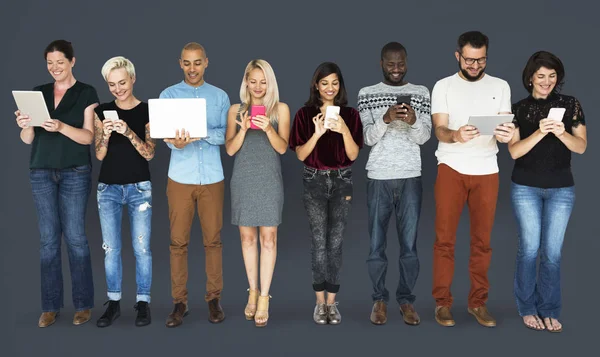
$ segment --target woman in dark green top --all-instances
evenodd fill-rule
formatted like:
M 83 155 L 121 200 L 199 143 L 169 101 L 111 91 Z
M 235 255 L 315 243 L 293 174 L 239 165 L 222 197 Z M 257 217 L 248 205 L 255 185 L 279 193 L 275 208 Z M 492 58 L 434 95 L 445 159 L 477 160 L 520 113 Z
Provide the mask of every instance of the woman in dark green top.
M 38 322 L 38 327 L 46 327 L 54 323 L 63 304 L 63 288 L 61 262 L 61 236 L 64 236 L 67 245 L 72 284 L 72 297 L 76 311 L 73 322 L 77 326 L 90 320 L 94 294 L 90 255 L 85 229 L 85 220 L 86 208 L 91 186 L 91 171 L 89 146 L 93 141 L 93 125 L 94 109 L 98 104 L 98 96 L 94 88 L 75 79 L 72 72 L 75 60 L 71 43 L 64 40 L 57 40 L 48 45 L 44 53 L 48 69 L 55 82 L 33 88 L 42 92 L 52 118 L 43 123 L 41 127 L 29 127 L 30 118 L 16 111 L 17 123 L 21 130 L 20 136 L 22 141 L 32 145 L 30 165 L 30 180 L 38 216 L 40 234 L 41 284 L 42 314 Z

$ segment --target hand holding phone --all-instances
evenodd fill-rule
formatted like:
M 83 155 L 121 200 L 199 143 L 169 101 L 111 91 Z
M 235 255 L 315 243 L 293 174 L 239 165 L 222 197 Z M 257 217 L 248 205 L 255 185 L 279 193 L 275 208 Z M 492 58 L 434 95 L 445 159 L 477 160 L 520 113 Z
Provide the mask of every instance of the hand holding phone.
M 260 115 L 264 116 L 266 113 L 266 107 L 262 105 L 252 105 L 250 109 L 250 129 L 262 129 L 255 124 L 254 125 L 253 120 L 256 116 Z
M 329 129 L 331 128 L 332 120 L 338 120 L 338 116 L 340 112 L 340 107 L 338 106 L 327 106 L 325 116 L 324 128 Z

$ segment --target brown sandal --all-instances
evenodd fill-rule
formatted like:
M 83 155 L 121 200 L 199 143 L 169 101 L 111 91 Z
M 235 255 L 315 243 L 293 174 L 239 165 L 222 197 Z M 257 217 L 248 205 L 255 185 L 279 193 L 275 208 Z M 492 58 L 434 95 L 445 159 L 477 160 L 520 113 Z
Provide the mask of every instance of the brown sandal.
M 554 328 L 554 326 L 552 322 L 553 318 L 548 318 L 549 322 L 547 325 L 545 321 L 544 322 L 545 327 L 546 325 L 546 330 L 547 330 L 552 333 L 558 333 L 562 332 L 563 328 L 561 323 L 561 327 L 557 329 L 549 329 L 549 325 L 550 326 Z M 553 319 L 556 320 L 558 323 L 558 319 Z
M 541 318 L 537 317 L 539 316 L 532 315 L 528 315 L 533 317 L 537 325 L 537 326 L 541 326 L 543 327 L 536 327 L 536 325 L 531 325 L 526 323 L 524 317 L 525 319 L 525 315 L 523 318 L 523 322 L 526 327 L 533 330 L 537 331 L 541 331 L 545 329 L 545 325 Z
M 271 296 L 269 295 L 267 296 L 260 296 L 258 299 L 258 307 L 254 318 L 256 327 L 265 327 L 267 324 L 269 316 L 269 303 Z M 257 320 L 263 320 L 264 318 L 264 322 L 260 322 Z
M 254 290 L 248 289 L 247 291 L 249 292 L 248 301 L 244 311 L 245 316 L 247 321 L 253 320 L 255 316 L 257 309 L 257 303 L 259 292 L 258 290 Z

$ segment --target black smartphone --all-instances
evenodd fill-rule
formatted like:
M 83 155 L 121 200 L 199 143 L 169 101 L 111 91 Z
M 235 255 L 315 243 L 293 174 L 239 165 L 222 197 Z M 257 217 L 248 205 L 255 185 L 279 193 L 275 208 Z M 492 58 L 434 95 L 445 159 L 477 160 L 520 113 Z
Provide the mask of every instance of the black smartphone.
M 410 106 L 411 102 L 411 96 L 409 95 L 402 95 L 397 97 L 397 105 L 405 104 Z

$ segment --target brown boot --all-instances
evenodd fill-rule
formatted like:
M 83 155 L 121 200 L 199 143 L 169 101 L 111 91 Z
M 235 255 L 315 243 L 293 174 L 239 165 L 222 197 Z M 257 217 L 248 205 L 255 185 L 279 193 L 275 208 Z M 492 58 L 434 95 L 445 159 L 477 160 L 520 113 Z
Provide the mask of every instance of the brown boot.
M 451 327 L 455 325 L 455 322 L 450 311 L 450 308 L 445 306 L 437 306 L 435 312 L 435 318 L 438 323 L 443 326 L 447 327 Z
M 411 304 L 403 304 L 401 305 L 400 306 L 400 313 L 402 314 L 404 322 L 409 325 L 418 325 L 420 322 L 420 318 L 413 305 Z
M 73 323 L 75 325 L 81 325 L 87 322 L 91 319 L 91 311 L 92 310 L 88 309 L 87 310 L 79 311 L 74 314 Z
M 168 327 L 176 327 L 182 324 L 183 322 L 183 318 L 188 315 L 188 311 L 187 304 L 181 302 L 175 304 L 173 310 L 168 316 L 166 323 L 167 328 Z
M 59 316 L 59 312 L 43 312 L 40 317 L 38 323 L 38 327 L 43 328 L 47 327 L 55 323 L 56 322 L 56 318 Z
M 496 325 L 496 321 L 491 315 L 487 309 L 485 305 L 480 307 L 474 308 L 468 308 L 468 312 L 475 317 L 479 324 L 486 327 L 495 327 Z
M 213 299 L 208 302 L 209 312 L 209 321 L 212 323 L 218 323 L 222 322 L 225 318 L 225 315 L 223 310 L 219 302 L 219 298 L 214 298 L 216 299 Z
M 379 300 L 374 303 L 370 317 L 371 322 L 376 325 L 382 325 L 386 323 L 387 321 L 387 306 L 385 302 L 381 300 Z

